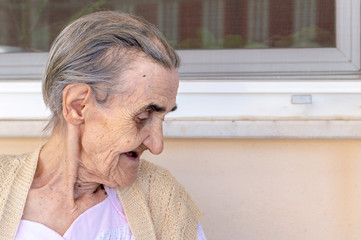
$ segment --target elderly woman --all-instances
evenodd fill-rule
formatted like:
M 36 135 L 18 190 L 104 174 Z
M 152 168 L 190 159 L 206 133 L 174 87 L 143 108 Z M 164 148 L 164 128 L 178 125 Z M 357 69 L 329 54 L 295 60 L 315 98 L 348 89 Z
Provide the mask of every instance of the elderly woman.
M 145 239 L 206 239 L 199 224 L 201 213 L 186 192 L 170 175 L 166 170 L 140 159 L 143 152 L 147 150 L 157 155 L 163 151 L 162 123 L 166 114 L 176 109 L 176 98 L 178 86 L 177 69 L 179 65 L 179 57 L 155 27 L 141 19 L 130 15 L 113 12 L 98 12 L 78 19 L 65 28 L 56 39 L 50 51 L 43 82 L 43 94 L 45 102 L 52 112 L 52 116 L 48 126 L 52 131 L 49 140 L 37 150 L 31 153 L 17 156 L 0 155 L 0 239 Z

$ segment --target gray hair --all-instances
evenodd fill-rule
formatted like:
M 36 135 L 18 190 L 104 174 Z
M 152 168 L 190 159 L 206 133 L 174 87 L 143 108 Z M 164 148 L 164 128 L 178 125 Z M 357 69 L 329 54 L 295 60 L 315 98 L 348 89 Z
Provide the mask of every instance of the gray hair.
M 107 97 L 101 100 L 96 98 L 97 102 L 102 103 L 106 102 L 112 88 L 119 83 L 115 81 L 125 69 L 131 61 L 131 52 L 143 52 L 153 60 L 168 69 L 178 68 L 181 63 L 177 54 L 167 42 L 161 32 L 153 25 L 141 18 L 129 14 L 110 11 L 100 11 L 82 17 L 65 27 L 53 43 L 50 50 L 45 71 L 42 82 L 43 99 L 52 114 L 48 124 L 45 129 L 53 128 L 59 124 L 62 117 L 62 103 L 63 105 L 62 93 L 64 89 L 68 84 L 77 83 L 84 83 L 89 85 L 94 93 L 100 90 L 104 91 Z

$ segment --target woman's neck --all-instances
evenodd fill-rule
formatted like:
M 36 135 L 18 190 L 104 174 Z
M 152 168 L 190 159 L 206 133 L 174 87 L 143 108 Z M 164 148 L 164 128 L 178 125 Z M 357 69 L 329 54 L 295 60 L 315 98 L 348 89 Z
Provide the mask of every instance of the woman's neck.
M 32 188 L 43 188 L 49 187 L 59 189 L 59 191 L 65 191 L 72 194 L 71 195 L 74 201 L 87 196 L 91 196 L 101 190 L 102 190 L 100 183 L 90 182 L 84 178 L 82 172 L 79 155 L 80 154 L 73 150 L 77 148 L 73 145 L 79 145 L 79 141 L 74 141 L 74 138 L 69 139 L 58 131 L 54 131 L 47 143 L 43 147 L 40 153 L 38 164 L 34 178 Z

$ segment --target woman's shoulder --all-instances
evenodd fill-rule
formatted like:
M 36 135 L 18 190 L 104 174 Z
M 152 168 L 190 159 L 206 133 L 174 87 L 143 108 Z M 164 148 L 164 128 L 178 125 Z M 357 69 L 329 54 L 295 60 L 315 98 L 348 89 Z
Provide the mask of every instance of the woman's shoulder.
M 147 189 L 148 194 L 150 190 L 156 190 L 158 195 L 159 193 L 158 191 L 168 192 L 167 193 L 176 191 L 183 194 L 187 194 L 184 188 L 176 179 L 171 173 L 170 171 L 162 167 L 148 161 L 142 159 L 137 178 L 136 184 L 140 185 L 143 189 L 143 190 Z
M 14 226 L 14 219 L 21 218 L 22 212 L 21 205 L 19 208 L 19 203 L 25 202 L 27 189 L 22 185 L 18 184 L 24 178 L 22 169 L 24 168 L 24 161 L 27 157 L 26 153 L 21 155 L 0 155 L 0 221 L 0 236 L 14 236 L 16 229 L 16 223 Z M 17 198 L 23 193 L 21 192 L 25 192 L 23 198 Z
M 169 171 L 169 170 L 166 169 L 160 166 L 150 162 L 146 160 L 141 160 L 141 163 L 139 168 L 138 177 L 142 178 L 145 177 L 147 178 L 155 176 L 158 177 L 164 178 L 168 178 L 173 179 L 173 177 Z
M 3 182 L 7 177 L 16 173 L 17 172 L 16 169 L 18 169 L 22 164 L 28 155 L 28 153 L 26 154 L 16 155 L 0 154 L 0 182 Z
M 193 201 L 191 197 L 183 186 L 173 176 L 170 171 L 162 167 L 147 161 L 143 160 L 140 167 L 137 182 L 138 187 L 149 200 L 148 204 L 152 204 L 156 205 L 160 208 L 159 204 L 164 207 L 169 206 L 170 202 L 178 206 L 179 208 L 179 204 L 184 205 L 184 207 L 188 208 L 195 212 L 198 218 L 201 214 L 201 213 L 196 205 Z M 160 204 L 163 200 L 164 205 Z
M 162 235 L 163 239 L 172 239 L 168 234 L 173 231 L 162 232 L 160 229 L 174 229 L 172 230 L 188 229 L 185 234 L 191 236 L 196 236 L 198 223 L 202 214 L 199 209 L 185 189 L 172 175 L 169 171 L 164 168 L 144 160 L 143 160 L 140 166 L 138 178 L 136 184 L 138 189 L 143 193 L 144 197 L 147 201 L 147 204 L 150 210 L 157 234 Z M 184 239 L 193 239 L 193 237 L 187 237 Z
M 0 154 L 0 196 L 1 199 L 4 199 L 9 192 L 12 187 L 14 187 L 14 181 L 16 178 L 18 182 L 25 179 L 26 174 L 29 170 L 33 168 L 27 159 L 31 156 L 31 153 L 25 153 L 27 154 L 15 155 L 10 155 Z M 17 176 L 21 176 L 20 178 Z

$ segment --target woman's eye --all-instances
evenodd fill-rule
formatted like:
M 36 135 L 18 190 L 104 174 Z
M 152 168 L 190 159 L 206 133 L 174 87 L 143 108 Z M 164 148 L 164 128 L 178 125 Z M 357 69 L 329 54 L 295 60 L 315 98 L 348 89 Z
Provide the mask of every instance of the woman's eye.
M 136 118 L 137 122 L 141 123 L 142 122 L 147 121 L 145 120 L 149 119 L 150 115 L 150 112 L 148 111 L 146 112 L 144 112 L 138 115 L 137 116 Z

